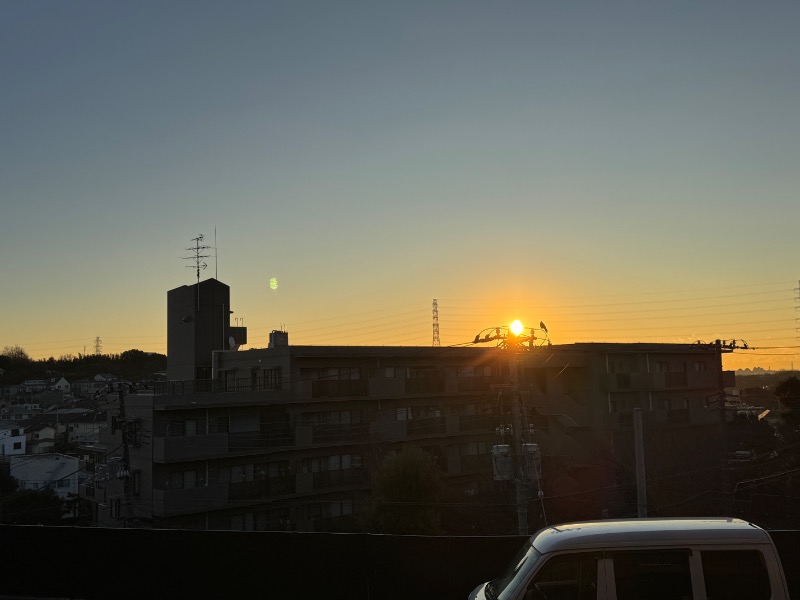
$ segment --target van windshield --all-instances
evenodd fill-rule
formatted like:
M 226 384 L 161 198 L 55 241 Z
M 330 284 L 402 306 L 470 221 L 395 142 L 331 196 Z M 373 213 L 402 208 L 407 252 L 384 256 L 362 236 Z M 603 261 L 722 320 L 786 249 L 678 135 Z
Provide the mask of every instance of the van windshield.
M 518 551 L 510 562 L 505 572 L 498 577 L 488 583 L 486 587 L 486 595 L 491 600 L 506 600 L 512 597 L 514 592 L 520 584 L 530 572 L 533 567 L 541 558 L 541 553 L 533 547 L 530 538 Z

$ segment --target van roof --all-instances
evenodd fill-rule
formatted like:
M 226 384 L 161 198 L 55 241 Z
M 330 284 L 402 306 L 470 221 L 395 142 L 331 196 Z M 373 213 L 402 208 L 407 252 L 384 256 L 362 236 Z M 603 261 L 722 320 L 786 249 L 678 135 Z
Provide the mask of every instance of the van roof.
M 579 550 L 625 546 L 695 544 L 771 543 L 771 539 L 765 530 L 744 520 L 732 518 L 636 518 L 632 519 L 615 519 L 567 523 L 547 527 L 536 532 L 532 537 L 532 544 L 542 553 L 564 550 Z

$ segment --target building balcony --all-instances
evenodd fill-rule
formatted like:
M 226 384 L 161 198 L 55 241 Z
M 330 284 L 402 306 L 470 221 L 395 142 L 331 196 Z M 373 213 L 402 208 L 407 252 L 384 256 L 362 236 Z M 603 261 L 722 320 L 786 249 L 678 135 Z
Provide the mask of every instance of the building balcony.
M 503 424 L 503 416 L 492 414 L 483 414 L 481 415 L 462 415 L 458 417 L 458 427 L 460 432 L 493 431 Z
M 347 424 L 324 424 L 312 426 L 312 444 L 330 445 L 331 444 L 346 444 L 364 442 L 369 442 L 369 430 L 370 428 L 368 423 L 351 423 Z
M 409 420 L 407 423 L 407 434 L 411 436 L 439 435 L 445 433 L 445 417 L 432 417 L 430 418 L 424 418 Z
M 682 371 L 678 372 L 646 372 L 612 373 L 606 375 L 605 382 L 606 387 L 604 391 L 614 392 L 633 391 L 651 391 L 665 389 L 687 388 L 696 389 L 710 388 L 715 389 L 720 387 L 720 375 L 718 371 Z
M 294 434 L 292 428 L 287 425 L 273 426 L 266 431 L 252 432 L 231 433 L 227 434 L 228 438 L 228 452 L 232 454 L 241 453 L 250 453 L 269 449 L 291 447 L 294 443 Z
M 228 508 L 234 505 L 244 505 L 261 503 L 267 498 L 295 494 L 295 476 L 231 483 L 227 483 L 178 489 L 153 489 L 153 516 L 166 517 L 183 514 L 211 511 Z
M 461 473 L 476 472 L 486 473 L 490 475 L 493 471 L 493 458 L 491 454 L 478 454 L 476 455 L 461 455 L 460 460 L 460 467 Z
M 256 455 L 282 449 L 361 444 L 438 436 L 453 436 L 469 433 L 493 433 L 498 426 L 504 424 L 499 414 L 420 418 L 398 421 L 393 419 L 368 423 L 301 425 L 292 427 L 287 424 L 276 425 L 265 431 L 207 434 L 167 437 L 155 436 L 152 441 L 152 460 L 156 463 L 170 463 L 208 460 L 233 455 Z M 577 409 L 572 409 L 573 413 L 578 414 Z
M 369 392 L 368 380 L 316 380 L 311 382 L 311 398 L 332 397 L 358 397 L 367 396 Z
M 405 395 L 438 394 L 444 393 L 445 386 L 443 377 L 425 377 L 405 379 Z
M 288 425 L 271 428 L 267 431 L 164 437 L 154 437 L 153 442 L 153 462 L 164 463 L 212 459 L 231 454 L 249 454 L 271 449 L 294 446 L 294 437 L 292 429 Z
M 361 485 L 365 483 L 365 471 L 361 468 L 346 469 L 330 471 L 321 471 L 313 474 L 313 488 L 315 491 L 325 489 L 335 488 L 343 486 Z
M 157 463 L 177 462 L 209 459 L 225 455 L 229 452 L 229 433 L 219 434 L 169 437 L 153 437 L 153 461 Z
M 229 486 L 224 484 L 180 489 L 152 489 L 153 505 L 152 511 L 154 517 L 168 517 L 185 514 L 206 512 L 228 507 L 229 503 Z
M 671 410 L 668 410 L 666 414 L 666 421 L 668 425 L 687 425 L 691 422 L 689 409 L 675 409 Z
M 273 391 L 281 389 L 280 381 L 260 378 L 229 378 L 223 379 L 178 380 L 157 382 L 152 382 L 152 393 L 156 396 L 176 396 L 214 393 L 237 392 L 252 392 Z
M 295 491 L 295 476 L 241 482 L 229 484 L 229 500 L 232 502 L 243 502 L 261 500 L 272 496 L 288 494 L 293 494 Z

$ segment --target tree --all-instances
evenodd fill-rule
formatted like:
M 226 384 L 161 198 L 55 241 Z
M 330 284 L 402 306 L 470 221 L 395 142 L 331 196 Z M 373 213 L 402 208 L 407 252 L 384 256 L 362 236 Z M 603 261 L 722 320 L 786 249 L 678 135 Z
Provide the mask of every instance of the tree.
M 792 412 L 800 411 L 800 379 L 796 376 L 792 376 L 780 382 L 776 387 L 774 393 L 778 398 L 784 408 Z
M 31 361 L 31 359 L 27 352 L 19 345 L 5 345 L 0 353 L 0 356 L 4 356 L 12 360 L 19 361 Z
M 401 452 L 386 457 L 372 478 L 372 488 L 373 504 L 369 517 L 369 528 L 371 532 L 416 535 L 435 535 L 441 533 L 441 519 L 437 505 L 442 493 L 442 473 L 430 457 L 415 445 L 404 445 Z
M 47 487 L 39 490 L 18 490 L 2 496 L 2 522 L 7 524 L 32 525 L 58 525 L 62 524 L 64 502 L 52 488 Z

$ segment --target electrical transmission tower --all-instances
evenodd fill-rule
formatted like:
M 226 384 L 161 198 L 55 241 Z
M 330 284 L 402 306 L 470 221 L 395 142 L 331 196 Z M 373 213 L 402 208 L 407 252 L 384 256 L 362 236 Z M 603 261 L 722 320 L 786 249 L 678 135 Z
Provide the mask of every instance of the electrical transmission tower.
M 798 282 L 798 287 L 794 289 L 795 295 L 794 299 L 796 304 L 795 307 L 795 311 L 800 311 L 800 279 Z M 796 328 L 797 338 L 800 342 L 800 318 L 796 318 Z
M 432 344 L 435 348 L 440 346 L 439 328 L 438 317 L 438 304 L 437 299 L 433 299 L 432 307 L 433 323 L 433 340 Z
M 199 293 L 200 273 L 201 269 L 205 269 L 207 265 L 204 259 L 209 258 L 208 254 L 203 253 L 211 248 L 211 246 L 200 244 L 204 239 L 203 234 L 199 234 L 198 237 L 191 239 L 196 244 L 192 247 L 185 248 L 194 254 L 192 256 L 184 257 L 184 260 L 192 260 L 193 264 L 187 266 L 187 267 L 196 269 L 197 293 L 197 309 L 200 310 L 200 300 Z
M 100 355 L 102 350 L 102 346 L 101 339 L 99 336 L 95 338 L 94 343 L 94 352 L 96 355 Z

